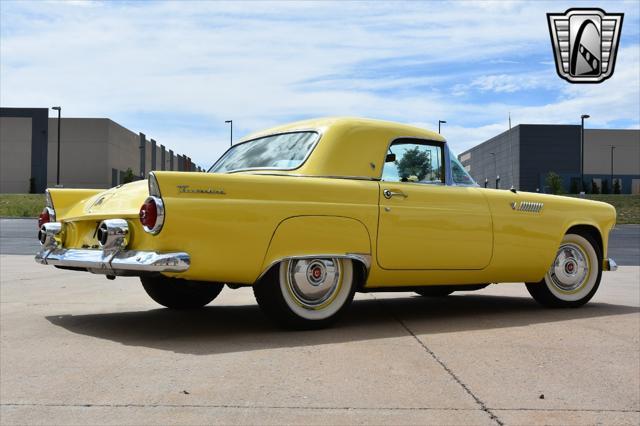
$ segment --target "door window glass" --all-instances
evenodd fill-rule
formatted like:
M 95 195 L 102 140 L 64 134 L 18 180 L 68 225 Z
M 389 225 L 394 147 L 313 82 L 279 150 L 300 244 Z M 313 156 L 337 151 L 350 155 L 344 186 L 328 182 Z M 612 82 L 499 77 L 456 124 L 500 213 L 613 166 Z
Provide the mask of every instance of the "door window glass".
M 443 160 L 443 153 L 441 145 L 432 145 L 422 141 L 410 140 L 400 140 L 393 143 L 390 147 L 383 170 L 382 177 L 382 181 L 401 182 L 411 182 L 433 184 L 439 184 L 444 183 Z

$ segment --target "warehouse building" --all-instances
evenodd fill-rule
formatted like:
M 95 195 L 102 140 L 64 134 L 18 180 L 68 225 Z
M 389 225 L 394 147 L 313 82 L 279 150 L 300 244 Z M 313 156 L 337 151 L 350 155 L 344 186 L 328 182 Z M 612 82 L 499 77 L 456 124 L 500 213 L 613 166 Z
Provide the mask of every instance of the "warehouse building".
M 61 118 L 60 123 L 60 150 L 59 181 L 61 186 L 73 188 L 108 188 L 124 182 L 133 171 L 133 179 L 144 178 L 150 170 L 203 171 L 187 155 L 179 154 L 141 133 L 134 133 L 108 118 Z M 58 163 L 57 159 L 58 145 L 58 118 L 49 118 L 49 110 L 45 108 L 0 108 L 0 193 L 14 193 L 43 192 L 46 188 L 55 186 L 58 181 Z
M 530 191 L 551 192 L 545 183 L 548 173 L 553 172 L 559 175 L 565 192 L 578 192 L 581 188 L 580 184 L 581 142 L 581 125 L 539 125 L 521 124 L 494 137 L 462 153 L 458 157 L 463 166 L 480 185 L 491 187 L 508 189 L 512 187 L 519 190 Z M 640 129 L 584 129 L 584 188 L 586 192 L 614 193 L 614 189 L 618 189 L 621 194 L 640 194 Z

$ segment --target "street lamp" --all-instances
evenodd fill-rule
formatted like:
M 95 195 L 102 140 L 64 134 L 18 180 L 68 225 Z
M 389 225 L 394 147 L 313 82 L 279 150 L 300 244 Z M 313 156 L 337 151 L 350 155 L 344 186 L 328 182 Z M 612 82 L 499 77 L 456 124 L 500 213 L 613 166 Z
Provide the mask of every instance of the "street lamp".
M 438 120 L 438 132 L 440 135 L 441 131 L 441 124 L 445 124 L 448 123 L 444 120 Z
M 499 175 L 497 175 L 497 167 L 496 154 L 493 152 L 488 153 L 493 156 L 494 164 L 494 173 L 498 176 L 498 180 L 496 180 L 496 188 L 497 188 L 499 177 Z
M 230 146 L 232 146 L 233 136 L 233 120 L 226 120 L 225 122 L 226 124 L 230 124 Z
M 585 191 L 584 184 L 584 120 L 590 118 L 590 115 L 586 114 L 582 114 L 584 115 L 581 115 L 581 147 L 580 152 L 581 152 L 580 175 L 580 185 L 582 189 L 582 191 Z
M 61 106 L 55 106 L 50 109 L 55 110 L 58 112 L 57 139 L 57 166 L 56 181 L 56 185 L 60 185 L 60 140 L 61 118 Z
M 613 145 L 610 146 L 611 150 L 611 163 L 610 178 L 611 192 L 609 193 L 614 193 L 613 174 L 614 176 L 614 151 L 616 147 Z

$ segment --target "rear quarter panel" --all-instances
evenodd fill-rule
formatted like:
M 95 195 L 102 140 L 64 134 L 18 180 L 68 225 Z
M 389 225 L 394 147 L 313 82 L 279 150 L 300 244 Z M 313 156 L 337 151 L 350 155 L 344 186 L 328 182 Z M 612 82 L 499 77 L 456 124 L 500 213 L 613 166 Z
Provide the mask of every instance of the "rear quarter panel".
M 295 250 L 304 254 L 313 245 L 320 250 L 330 250 L 341 246 L 343 251 L 370 251 L 370 241 L 365 229 L 375 229 L 377 218 L 378 187 L 376 182 L 355 180 L 240 174 L 221 174 L 156 172 L 165 207 L 165 223 L 161 232 L 154 238 L 157 246 L 174 246 L 189 253 L 192 259 L 190 270 L 179 275 L 189 279 L 245 284 L 252 284 L 270 262 Z M 183 192 L 202 189 L 209 192 Z M 280 225 L 282 233 L 275 234 Z M 189 185 L 181 191 L 181 185 Z

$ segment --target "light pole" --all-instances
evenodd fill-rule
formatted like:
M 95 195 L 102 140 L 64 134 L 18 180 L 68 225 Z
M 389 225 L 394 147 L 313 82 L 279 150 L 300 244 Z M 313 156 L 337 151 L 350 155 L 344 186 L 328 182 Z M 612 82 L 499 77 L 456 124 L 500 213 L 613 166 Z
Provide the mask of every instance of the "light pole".
M 226 120 L 225 123 L 230 124 L 230 146 L 232 146 L 233 140 L 233 120 Z
M 488 153 L 493 156 L 494 166 L 494 172 L 498 177 L 496 181 L 496 189 L 498 185 L 499 175 L 497 175 L 497 169 L 496 154 L 493 152 Z
M 438 132 L 440 135 L 441 131 L 441 124 L 445 124 L 448 123 L 444 120 L 438 120 Z
M 582 114 L 584 115 L 581 115 L 581 147 L 580 151 L 581 155 L 580 172 L 580 186 L 582 189 L 582 191 L 585 191 L 584 184 L 584 120 L 590 118 L 590 115 L 586 114 Z
M 610 146 L 611 150 L 611 161 L 610 180 L 610 184 L 611 192 L 609 193 L 613 193 L 614 192 L 613 187 L 614 187 L 613 183 L 614 167 L 614 151 L 616 147 L 613 145 Z
M 56 181 L 56 185 L 60 185 L 60 145 L 61 123 L 61 106 L 55 106 L 50 109 L 55 110 L 58 112 L 57 135 L 57 166 Z

